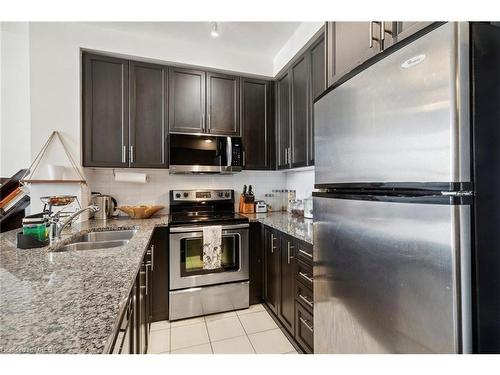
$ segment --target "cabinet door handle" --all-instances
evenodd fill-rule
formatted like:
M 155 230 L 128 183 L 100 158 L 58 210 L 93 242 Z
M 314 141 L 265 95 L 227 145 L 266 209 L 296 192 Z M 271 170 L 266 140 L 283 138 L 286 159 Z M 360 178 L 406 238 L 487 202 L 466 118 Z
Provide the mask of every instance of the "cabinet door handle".
M 299 272 L 300 277 L 301 276 L 308 281 L 312 283 L 313 281 L 313 277 L 310 277 L 306 274 L 302 272 Z
M 381 42 L 384 42 L 385 38 L 385 21 L 381 21 L 380 34 L 380 38 Z
M 373 21 L 370 21 L 369 24 L 369 48 L 373 48 Z
M 154 245 L 151 245 L 151 269 L 153 272 L 154 268 Z
M 145 267 L 146 269 L 145 276 L 146 284 L 145 282 L 146 295 L 148 295 L 149 285 L 149 280 L 148 273 L 149 275 L 148 269 L 151 265 L 147 263 Z
M 313 307 L 313 302 L 312 302 L 306 297 L 300 294 L 299 293 L 299 298 L 301 298 L 308 306 Z
M 130 162 L 133 163 L 134 163 L 134 147 L 132 144 L 130 147 Z
M 292 259 L 295 257 L 291 256 L 291 249 L 293 249 L 293 246 L 290 245 L 290 242 L 287 242 L 287 261 L 289 265 L 291 261 L 291 259 Z
M 246 153 L 244 150 L 242 154 L 243 156 L 243 162 L 242 164 L 244 168 L 246 165 Z
M 369 26 L 369 48 L 373 48 L 374 44 L 373 43 L 374 39 L 376 41 L 381 41 L 382 38 L 378 38 L 374 37 L 373 32 L 373 25 L 376 24 L 381 24 L 381 22 L 377 21 L 370 21 Z M 381 28 L 382 30 L 382 25 Z
M 313 255 L 299 248 L 298 252 L 312 259 L 313 257 Z
M 125 145 L 123 145 L 122 150 L 122 163 L 126 163 L 126 150 L 127 146 Z
M 202 113 L 202 128 L 205 129 L 205 115 L 206 114 Z
M 301 317 L 299 317 L 299 319 L 307 328 L 309 330 L 312 332 L 313 332 L 313 327 L 308 323 L 311 323 Z
M 276 238 L 275 239 L 274 234 L 271 234 L 271 253 L 274 253 L 274 251 L 276 248 L 274 245 L 274 241 Z
M 211 116 L 210 111 L 207 115 L 207 129 L 210 130 L 211 126 Z

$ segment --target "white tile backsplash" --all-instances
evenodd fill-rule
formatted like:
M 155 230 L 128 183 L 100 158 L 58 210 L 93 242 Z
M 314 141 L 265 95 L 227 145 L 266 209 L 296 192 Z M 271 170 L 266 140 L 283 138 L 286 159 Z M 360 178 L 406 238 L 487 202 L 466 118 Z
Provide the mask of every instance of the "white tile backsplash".
M 148 174 L 148 183 L 115 182 L 113 169 L 98 169 L 86 168 L 85 170 L 91 191 L 97 191 L 103 194 L 109 194 L 116 198 L 119 205 L 156 204 L 167 207 L 161 213 L 166 213 L 169 203 L 169 191 L 179 189 L 201 189 L 205 188 L 222 189 L 235 189 L 236 205 L 238 202 L 238 198 L 242 191 L 244 184 L 252 186 L 257 199 L 263 199 L 264 195 L 274 189 L 284 189 L 287 185 L 287 174 L 280 171 L 244 171 L 231 175 L 170 175 L 168 170 L 153 170 L 141 169 L 136 171 Z M 127 169 L 128 173 L 136 170 Z
M 286 172 L 286 188 L 296 190 L 296 195 L 297 199 L 302 199 L 307 198 L 312 195 L 312 192 L 314 188 L 314 168 L 309 169 L 296 171 L 292 170 Z

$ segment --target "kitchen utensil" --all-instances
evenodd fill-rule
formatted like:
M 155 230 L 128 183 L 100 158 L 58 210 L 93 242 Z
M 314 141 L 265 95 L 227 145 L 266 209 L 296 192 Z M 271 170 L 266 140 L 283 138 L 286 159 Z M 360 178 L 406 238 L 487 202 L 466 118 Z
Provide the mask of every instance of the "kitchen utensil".
M 120 210 L 128 215 L 134 219 L 143 219 L 148 218 L 160 210 L 164 208 L 164 206 L 158 205 L 139 205 L 135 206 L 122 206 L 116 207 Z
M 258 213 L 263 213 L 267 212 L 267 206 L 266 202 L 262 200 L 259 200 L 255 202 L 255 212 Z
M 104 220 L 113 216 L 117 206 L 117 202 L 116 199 L 108 195 L 101 194 L 97 192 L 93 192 L 93 195 L 91 199 L 91 203 L 99 207 L 99 211 L 94 214 L 94 218 L 100 220 Z

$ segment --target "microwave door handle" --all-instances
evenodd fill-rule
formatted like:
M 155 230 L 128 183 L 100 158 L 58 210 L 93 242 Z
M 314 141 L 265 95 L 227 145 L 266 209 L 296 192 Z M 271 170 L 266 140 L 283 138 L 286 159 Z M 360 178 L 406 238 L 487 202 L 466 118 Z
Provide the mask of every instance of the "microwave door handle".
M 230 168 L 232 164 L 232 141 L 231 137 L 227 137 L 226 153 L 227 161 L 227 167 Z

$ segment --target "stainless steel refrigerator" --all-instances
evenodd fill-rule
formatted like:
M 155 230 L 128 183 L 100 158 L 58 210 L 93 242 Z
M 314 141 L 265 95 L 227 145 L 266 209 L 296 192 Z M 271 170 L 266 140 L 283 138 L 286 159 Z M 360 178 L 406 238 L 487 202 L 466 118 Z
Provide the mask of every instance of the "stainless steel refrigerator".
M 315 132 L 314 252 L 314 353 L 445 353 L 500 352 L 500 28 L 489 23 L 436 23 L 400 46 L 395 46 L 350 75 L 341 83 L 325 92 L 314 104 Z

